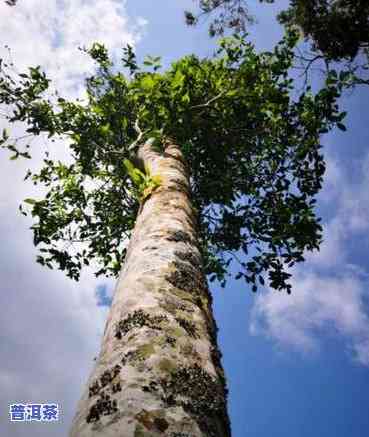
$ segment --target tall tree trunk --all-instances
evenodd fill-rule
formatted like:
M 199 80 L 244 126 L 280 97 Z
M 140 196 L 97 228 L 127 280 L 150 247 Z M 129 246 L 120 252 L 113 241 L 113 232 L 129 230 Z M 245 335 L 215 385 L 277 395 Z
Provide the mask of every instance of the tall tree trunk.
M 182 153 L 177 146 L 171 144 L 166 147 L 164 154 L 158 154 L 147 144 L 139 148 L 138 157 L 140 162 L 148 167 L 151 175 L 161 175 L 162 183 L 144 202 L 140 209 L 128 249 L 125 262 L 119 278 L 102 342 L 102 348 L 72 424 L 71 437 L 136 437 L 157 436 L 180 437 L 230 437 L 230 427 L 226 407 L 227 392 L 216 339 L 217 328 L 212 315 L 211 298 L 203 271 L 197 237 L 196 214 L 191 204 L 188 172 Z

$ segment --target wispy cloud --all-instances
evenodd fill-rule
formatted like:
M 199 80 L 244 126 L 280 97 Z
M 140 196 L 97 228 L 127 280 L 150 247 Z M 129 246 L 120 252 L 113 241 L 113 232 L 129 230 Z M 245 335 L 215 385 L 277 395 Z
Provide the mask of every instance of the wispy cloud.
M 114 58 L 119 59 L 123 47 L 127 44 L 135 46 L 140 39 L 145 28 L 146 20 L 141 17 L 132 19 L 126 14 L 126 0 L 47 0 L 29 0 L 20 2 L 13 8 L 0 1 L 1 24 L 0 29 L 0 58 L 9 59 L 8 51 L 5 46 L 11 47 L 11 59 L 19 72 L 26 70 L 28 67 L 40 65 L 52 82 L 52 89 L 56 89 L 65 97 L 72 99 L 84 97 L 84 78 L 93 73 L 95 67 L 90 57 L 81 51 L 78 47 L 91 47 L 92 43 L 97 41 L 105 44 Z M 35 137 L 32 141 L 32 161 L 18 160 L 16 164 L 2 161 L 0 165 L 3 179 L 12 178 L 11 186 L 0 188 L 0 210 L 12 203 L 18 204 L 25 197 L 32 197 L 30 186 L 21 181 L 28 167 L 37 168 L 42 160 L 47 141 Z M 60 140 L 49 152 L 61 161 L 70 160 L 69 151 Z M 24 125 L 11 125 L 10 133 L 12 138 L 20 138 L 24 133 Z M 6 126 L 5 120 L 0 120 L 0 130 Z
M 270 290 L 264 294 L 259 295 L 252 310 L 251 329 L 252 334 L 261 334 L 276 341 L 279 346 L 291 346 L 306 353 L 318 351 L 324 342 L 324 334 L 339 336 L 346 349 L 356 361 L 364 365 L 369 365 L 369 318 L 367 314 L 366 297 L 369 284 L 368 275 L 363 265 L 356 265 L 350 262 L 351 255 L 349 243 L 354 242 L 368 252 L 369 200 L 368 183 L 369 153 L 359 169 L 362 177 L 360 185 L 350 183 L 343 170 L 333 158 L 328 158 L 327 185 L 321 197 L 321 202 L 335 206 L 335 212 L 324 227 L 324 242 L 319 252 L 308 254 L 306 263 L 293 270 L 292 296 L 285 296 Z
M 347 351 L 352 351 L 356 360 L 365 365 L 369 365 L 369 319 L 364 309 L 364 298 L 367 284 L 348 272 L 343 276 L 332 277 L 320 275 L 310 272 L 305 274 L 298 272 L 293 281 L 293 295 L 289 296 L 271 292 L 259 296 L 254 307 L 251 329 L 251 333 L 261 333 L 276 340 L 281 345 L 288 345 L 306 353 L 315 352 L 320 348 L 322 335 L 340 335 L 345 343 Z
M 31 234 L 27 227 L 27 219 L 19 215 L 16 206 L 23 198 L 33 196 L 29 186 L 21 180 L 28 165 L 37 165 L 37 147 L 33 147 L 36 156 L 31 163 L 23 161 L 14 163 L 4 159 L 0 159 L 0 169 L 2 181 L 0 188 L 0 232 L 1 238 L 0 261 L 0 274 L 1 280 L 0 305 L 4 310 L 0 319 L 0 329 L 3 339 L 0 346 L 1 367 L 0 372 L 0 434 L 24 437 L 31 435 L 61 437 L 67 435 L 69 425 L 84 383 L 98 351 L 108 309 L 106 306 L 98 306 L 95 293 L 98 282 L 91 273 L 86 272 L 79 283 L 74 283 L 64 277 L 62 273 L 47 271 L 36 264 Z M 28 0 L 18 2 L 17 6 L 10 8 L 4 2 L 0 1 L 0 42 L 10 46 L 14 64 L 20 71 L 29 66 L 40 65 L 64 95 L 73 98 L 81 96 L 83 88 L 82 79 L 93 71 L 93 66 L 88 57 L 78 50 L 78 46 L 90 46 L 93 41 L 103 42 L 117 57 L 125 43 L 135 46 L 145 25 L 144 19 L 132 20 L 127 14 L 125 0 Z M 9 402 L 34 402 L 54 401 L 60 404 L 62 411 L 62 421 L 51 428 L 39 424 L 11 424 L 6 416 Z M 0 46 L 0 57 L 7 57 L 7 51 Z M 105 285 L 112 290 L 113 283 L 109 279 Z M 65 148 L 58 146 L 66 158 Z M 22 129 L 17 127 L 16 134 Z
M 111 51 L 117 55 L 123 46 L 128 43 L 134 45 L 140 37 L 146 22 L 142 17 L 131 21 L 125 11 L 126 0 L 97 0 L 93 1 L 75 0 L 28 0 L 20 3 L 15 7 L 10 8 L 1 1 L 0 6 L 0 12 L 2 19 L 0 34 L 2 43 L 10 46 L 18 68 L 23 69 L 31 65 L 41 65 L 58 88 L 71 95 L 78 95 L 81 90 L 81 79 L 93 71 L 93 64 L 88 56 L 79 51 L 77 47 L 89 47 L 93 42 L 98 41 L 105 44 Z

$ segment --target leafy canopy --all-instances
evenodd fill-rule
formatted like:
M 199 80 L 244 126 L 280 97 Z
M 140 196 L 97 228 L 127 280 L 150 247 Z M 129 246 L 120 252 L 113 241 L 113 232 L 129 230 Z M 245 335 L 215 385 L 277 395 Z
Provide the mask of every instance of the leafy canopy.
M 368 48 L 369 40 L 369 4 L 367 0 L 291 0 L 289 9 L 280 14 L 280 21 L 287 25 L 298 25 L 303 31 L 305 36 L 313 38 L 313 48 L 320 51 L 326 58 L 331 60 L 354 59 L 360 49 Z
M 365 0 L 291 0 L 290 7 L 279 15 L 279 21 L 287 27 L 296 27 L 301 30 L 306 39 L 310 39 L 310 53 L 305 52 L 303 56 L 296 56 L 305 63 L 305 71 L 310 68 L 313 63 L 324 61 L 326 68 L 327 75 L 334 75 L 336 71 L 339 73 L 338 78 L 339 85 L 342 89 L 353 88 L 358 85 L 369 85 L 369 2 Z
M 318 63 L 320 67 L 325 66 L 327 75 L 336 67 L 341 75 L 339 79 L 339 84 L 342 89 L 369 84 L 369 0 L 290 0 L 288 8 L 279 13 L 278 20 L 287 29 L 297 29 L 309 43 L 301 46 L 299 51 L 295 53 L 296 61 L 301 65 L 306 74 L 314 63 Z M 196 3 L 198 7 L 197 13 L 185 11 L 185 19 L 187 24 L 191 26 L 199 24 L 203 21 L 209 24 L 209 36 L 223 35 L 228 31 L 240 33 L 244 32 L 248 26 L 254 23 L 254 18 L 248 11 L 249 0 L 198 0 Z M 274 0 L 259 0 L 260 3 L 280 3 Z
M 68 140 L 73 163 L 67 164 L 45 157 L 42 169 L 35 173 L 29 172 L 25 177 L 47 188 L 47 193 L 42 200 L 25 199 L 32 207 L 34 242 L 40 252 L 39 263 L 65 270 L 70 278 L 78 279 L 82 266 L 94 262 L 97 274 L 117 274 L 124 256 L 126 240 L 133 228 L 139 204 L 132 175 L 135 169 L 126 164 L 134 158 L 139 126 L 141 143 L 149 138 L 156 138 L 154 146 L 163 151 L 165 141 L 169 138 L 181 147 L 189 167 L 193 202 L 198 212 L 200 242 L 205 261 L 205 269 L 211 280 L 217 278 L 224 285 L 232 258 L 239 261 L 238 279 L 243 277 L 256 290 L 259 281 L 262 285 L 267 272 L 270 285 L 277 289 L 290 291 L 286 267 L 303 260 L 304 251 L 320 247 L 322 229 L 314 211 L 315 197 L 321 187 L 325 168 L 319 140 L 320 135 L 342 121 L 336 102 L 339 93 L 332 83 L 315 94 L 308 90 L 296 98 L 292 98 L 293 80 L 287 75 L 293 59 L 293 48 L 297 40 L 296 34 L 290 33 L 276 47 L 274 52 L 257 54 L 252 45 L 239 36 L 220 40 L 220 46 L 214 57 L 209 59 L 188 56 L 172 64 L 167 71 L 160 72 L 160 58 L 147 58 L 144 68 L 137 65 L 133 51 L 129 46 L 125 49 L 121 65 L 130 72 L 126 76 L 112 63 L 104 46 L 95 43 L 87 52 L 97 63 L 96 74 L 86 80 L 87 101 L 69 101 L 57 95 L 56 102 L 45 96 L 50 83 L 39 67 L 29 69 L 29 73 L 13 76 L 5 63 L 1 65 L 0 102 L 11 107 L 8 122 L 26 122 L 29 135 L 47 136 L 49 142 L 60 136 Z M 13 160 L 20 156 L 30 157 L 27 143 L 15 142 L 4 132 L 2 147 L 10 149 Z M 145 175 L 137 173 L 136 177 L 142 181 Z
M 328 59 L 339 60 L 346 58 L 354 59 L 360 48 L 368 48 L 369 40 L 369 4 L 367 0 L 290 0 L 289 8 L 278 15 L 280 22 L 288 26 L 298 26 L 303 32 L 306 37 L 312 38 L 315 50 L 320 50 Z M 197 15 L 189 11 L 185 11 L 185 18 L 188 25 L 196 25 L 202 17 L 211 17 L 209 28 L 209 36 L 223 35 L 227 29 L 236 32 L 244 32 L 249 24 L 252 24 L 254 20 L 248 10 L 248 0 L 197 0 L 199 11 Z M 275 3 L 275 0 L 259 0 L 259 3 Z

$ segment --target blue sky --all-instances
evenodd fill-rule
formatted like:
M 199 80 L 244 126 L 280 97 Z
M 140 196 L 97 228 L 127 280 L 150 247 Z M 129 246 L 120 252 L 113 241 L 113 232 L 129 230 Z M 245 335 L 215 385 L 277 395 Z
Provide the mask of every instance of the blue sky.
M 255 296 L 244 283 L 230 281 L 224 290 L 212 284 L 215 312 L 220 330 L 219 338 L 230 391 L 229 404 L 234 437 L 302 437 L 314 435 L 325 437 L 362 437 L 369 434 L 369 309 L 368 304 L 369 260 L 369 89 L 361 88 L 342 98 L 342 108 L 348 111 L 347 132 L 333 132 L 322 139 L 327 162 L 326 183 L 319 197 L 319 208 L 324 220 L 324 241 L 321 252 L 307 256 L 307 262 L 294 270 L 292 297 L 266 290 Z M 1 237 L 0 262 L 0 302 L 3 312 L 0 321 L 0 434 L 6 437 L 65 436 L 78 399 L 98 349 L 108 309 L 103 303 L 107 303 L 114 287 L 113 281 L 96 280 L 87 271 L 79 284 L 72 283 L 59 272 L 46 271 L 36 264 L 29 222 L 18 214 L 17 207 L 21 200 L 32 195 L 34 188 L 21 181 L 27 164 L 9 163 L 3 155 L 0 162 L 0 233 Z M 16 63 L 23 65 L 41 64 L 60 87 L 73 97 L 82 95 L 81 78 L 93 68 L 76 50 L 77 46 L 100 40 L 118 52 L 125 41 L 134 44 L 140 59 L 149 54 L 162 56 L 165 65 L 179 57 L 192 52 L 204 56 L 211 56 L 215 41 L 209 41 L 205 27 L 196 30 L 185 28 L 181 11 L 194 3 L 186 0 L 136 1 L 92 0 L 29 0 L 12 9 L 0 3 L 0 40 L 11 45 Z M 36 402 L 55 401 L 62 405 L 63 417 L 60 423 L 40 428 L 35 424 L 9 424 L 6 417 L 8 404 L 14 401 Z M 259 49 L 270 49 L 282 33 L 274 19 L 276 6 L 259 6 L 254 0 L 252 9 L 258 20 L 250 36 Z

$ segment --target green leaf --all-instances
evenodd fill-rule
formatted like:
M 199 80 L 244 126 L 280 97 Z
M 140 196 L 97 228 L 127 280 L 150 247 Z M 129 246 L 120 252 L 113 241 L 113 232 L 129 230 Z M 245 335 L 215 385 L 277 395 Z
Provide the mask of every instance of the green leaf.
M 183 86 L 185 78 L 185 75 L 179 70 L 177 70 L 171 83 L 172 88 L 175 89 L 181 88 Z
M 9 136 L 9 133 L 7 129 L 5 128 L 4 128 L 2 133 L 2 137 L 4 141 L 4 142 L 8 140 Z
M 101 126 L 100 129 L 100 130 L 103 135 L 107 135 L 109 133 L 110 129 L 110 124 L 108 123 L 106 124 Z
M 141 81 L 141 86 L 143 90 L 147 92 L 152 90 L 154 88 L 155 82 L 154 78 L 150 75 L 147 75 L 143 77 Z
M 186 93 L 182 96 L 182 102 L 186 104 L 190 102 L 190 96 L 188 92 Z
M 86 80 L 87 99 L 83 102 L 60 100 L 55 109 L 45 96 L 49 81 L 39 68 L 32 69 L 29 82 L 18 77 L 15 72 L 0 71 L 1 84 L 0 103 L 15 109 L 14 123 L 25 122 L 27 133 L 44 136 L 50 149 L 54 148 L 53 138 L 56 134 L 69 138 L 71 153 L 64 164 L 46 155 L 39 172 L 31 175 L 31 180 L 45 188 L 44 197 L 38 201 L 31 199 L 27 202 L 32 206 L 34 243 L 48 249 L 44 263 L 57 267 L 76 280 L 86 258 L 102 274 L 116 275 L 129 236 L 134 226 L 139 207 L 163 183 L 160 176 L 135 167 L 130 145 L 138 139 L 136 119 L 143 134 L 140 143 L 153 136 L 161 146 L 154 150 L 158 159 L 166 160 L 168 141 L 178 145 L 182 153 L 175 165 L 177 170 L 184 166 L 191 182 L 191 201 L 196 212 L 199 244 L 204 259 L 204 272 L 224 284 L 229 272 L 229 254 L 239 256 L 244 280 L 254 286 L 265 278 L 272 287 L 289 291 L 287 266 L 303 261 L 303 252 L 318 248 L 322 238 L 322 228 L 315 214 L 313 201 L 321 188 L 324 165 L 319 136 L 343 119 L 338 106 L 339 86 L 334 83 L 315 92 L 311 89 L 300 96 L 294 86 L 289 70 L 293 62 L 293 48 L 296 37 L 290 35 L 271 53 L 258 53 L 244 37 L 223 39 L 220 49 L 214 58 L 201 59 L 193 55 L 184 57 L 161 73 L 149 73 L 139 69 L 132 48 L 125 49 L 122 65 L 129 68 L 131 75 L 128 81 L 112 64 L 105 47 L 96 43 L 88 53 L 98 64 L 95 75 Z M 29 157 L 20 140 L 7 148 L 13 156 Z M 60 250 L 68 239 L 81 241 L 83 248 L 68 252 Z M 180 177 L 171 188 L 187 191 Z M 159 58 L 149 57 L 146 61 L 156 68 Z M 201 110 L 192 106 L 189 102 L 203 103 Z M 213 99 L 221 90 L 225 90 L 224 97 Z

